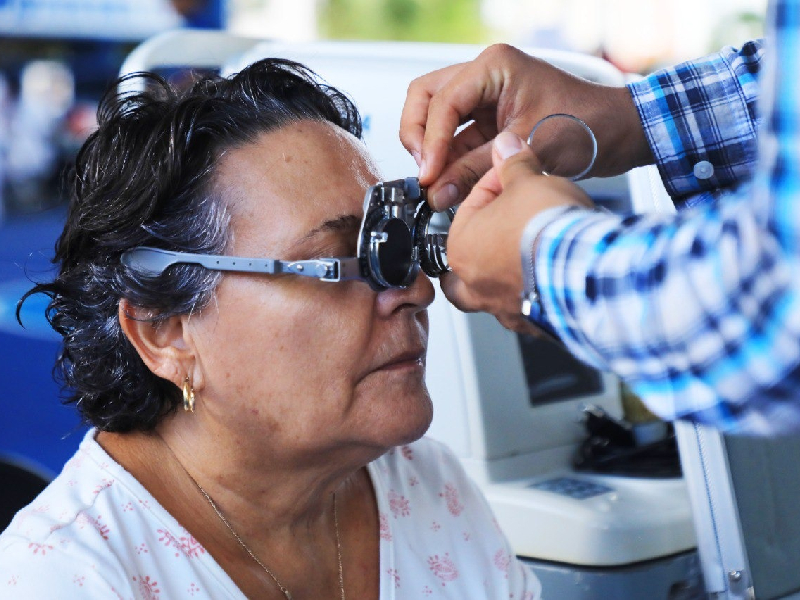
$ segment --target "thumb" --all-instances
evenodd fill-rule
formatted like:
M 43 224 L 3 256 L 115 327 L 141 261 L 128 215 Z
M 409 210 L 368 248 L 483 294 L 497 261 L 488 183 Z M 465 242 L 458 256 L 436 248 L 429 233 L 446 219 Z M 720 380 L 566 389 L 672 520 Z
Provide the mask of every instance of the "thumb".
M 496 136 L 493 146 L 492 157 L 494 169 L 498 172 L 500 183 L 503 189 L 518 177 L 529 175 L 543 175 L 542 164 L 532 150 L 518 135 L 509 131 L 503 131 Z

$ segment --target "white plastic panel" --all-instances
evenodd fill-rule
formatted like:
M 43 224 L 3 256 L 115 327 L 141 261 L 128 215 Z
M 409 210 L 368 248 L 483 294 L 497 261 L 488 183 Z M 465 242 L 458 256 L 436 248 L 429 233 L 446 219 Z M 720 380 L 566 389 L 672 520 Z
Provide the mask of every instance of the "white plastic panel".
M 546 476 L 500 485 L 487 484 L 484 489 L 501 526 L 519 555 L 575 565 L 606 566 L 619 566 L 686 551 L 696 546 L 690 507 L 685 484 L 681 479 L 650 479 L 595 476 L 568 472 L 555 472 Z M 556 478 L 563 478 L 597 484 L 609 491 L 585 499 L 534 488 L 535 484 Z

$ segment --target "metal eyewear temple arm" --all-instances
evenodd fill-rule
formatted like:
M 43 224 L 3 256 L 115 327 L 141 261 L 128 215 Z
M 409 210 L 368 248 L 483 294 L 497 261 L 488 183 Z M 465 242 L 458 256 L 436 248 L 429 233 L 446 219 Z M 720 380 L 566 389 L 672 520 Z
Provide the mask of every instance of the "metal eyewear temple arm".
M 313 277 L 324 281 L 333 282 L 362 279 L 357 258 L 324 258 L 308 260 L 291 261 L 263 258 L 251 258 L 198 254 L 178 252 L 149 247 L 139 247 L 126 251 L 121 258 L 121 262 L 126 266 L 146 276 L 158 276 L 168 267 L 175 264 L 197 264 L 211 270 L 273 274 L 289 273 L 307 277 Z

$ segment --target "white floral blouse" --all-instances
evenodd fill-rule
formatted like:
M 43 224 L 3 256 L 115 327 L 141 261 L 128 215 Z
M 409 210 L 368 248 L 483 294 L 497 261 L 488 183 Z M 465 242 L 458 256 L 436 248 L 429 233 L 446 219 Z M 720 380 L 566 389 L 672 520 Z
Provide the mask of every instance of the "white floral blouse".
M 128 599 L 199 599 L 244 598 L 243 594 L 209 554 L 128 472 L 115 462 L 94 440 L 95 431 L 89 431 L 75 455 L 66 463 L 63 471 L 33 503 L 18 513 L 7 530 L 0 535 L 0 597 L 19 599 L 115 598 Z M 368 466 L 377 497 L 380 527 L 380 599 L 385 600 L 449 598 L 454 600 L 489 599 L 539 600 L 541 587 L 534 574 L 516 559 L 481 493 L 445 445 L 425 438 L 413 444 L 392 450 Z

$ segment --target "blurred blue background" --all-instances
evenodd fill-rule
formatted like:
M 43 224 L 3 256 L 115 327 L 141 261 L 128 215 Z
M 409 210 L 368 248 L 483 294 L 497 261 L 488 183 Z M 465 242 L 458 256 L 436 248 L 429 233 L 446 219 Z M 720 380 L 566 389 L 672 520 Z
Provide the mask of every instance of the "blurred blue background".
M 17 301 L 34 283 L 51 278 L 54 267 L 51 263 L 55 241 L 61 230 L 66 209 L 64 177 L 80 144 L 93 129 L 98 99 L 116 76 L 125 57 L 144 38 L 167 29 L 178 27 L 224 28 L 226 7 L 222 0 L 114 0 L 83 2 L 75 0 L 0 0 L 0 391 L 0 460 L 16 464 L 48 478 L 54 476 L 75 450 L 85 430 L 72 407 L 61 406 L 61 392 L 51 372 L 59 346 L 57 337 L 43 317 L 48 298 L 40 295 L 29 298 L 20 311 L 24 328 L 16 320 Z

